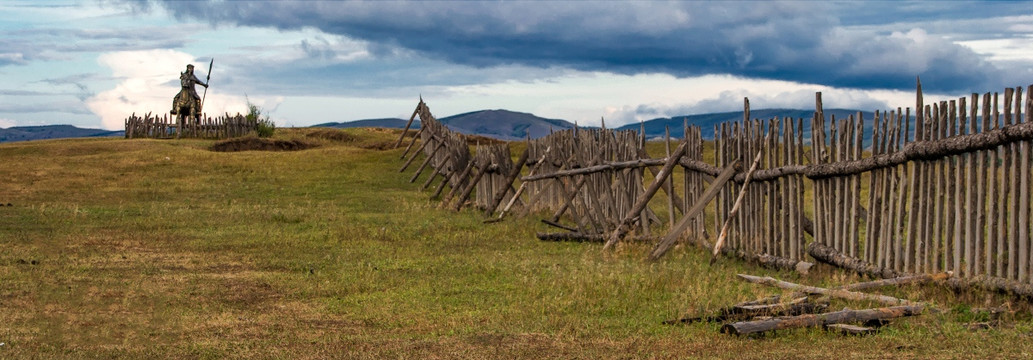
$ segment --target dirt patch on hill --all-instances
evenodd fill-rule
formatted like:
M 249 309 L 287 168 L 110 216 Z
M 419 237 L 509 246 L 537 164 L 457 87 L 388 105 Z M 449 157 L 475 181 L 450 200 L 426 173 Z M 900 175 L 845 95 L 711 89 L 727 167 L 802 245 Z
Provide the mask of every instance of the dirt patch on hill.
M 318 146 L 315 144 L 296 139 L 289 140 L 269 139 L 253 137 L 246 137 L 242 138 L 237 138 L 221 141 L 216 143 L 210 147 L 210 151 L 223 152 L 252 151 L 295 151 L 309 149 Z

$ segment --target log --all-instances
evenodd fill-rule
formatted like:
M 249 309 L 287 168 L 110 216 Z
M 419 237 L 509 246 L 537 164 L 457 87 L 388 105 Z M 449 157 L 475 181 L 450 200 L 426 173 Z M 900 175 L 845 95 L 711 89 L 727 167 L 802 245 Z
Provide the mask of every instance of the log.
M 1022 123 L 1009 125 L 981 133 L 958 136 L 932 141 L 911 142 L 898 152 L 883 154 L 859 160 L 845 161 L 833 163 L 817 164 L 806 167 L 804 175 L 812 179 L 818 179 L 863 173 L 879 168 L 894 167 L 914 160 L 933 160 L 954 154 L 994 149 L 1002 145 L 1033 139 L 1033 123 Z
M 940 272 L 942 273 L 930 274 L 909 275 L 894 278 L 877 280 L 873 281 L 857 283 L 846 285 L 834 288 L 851 291 L 864 290 L 888 286 L 897 286 L 901 285 L 923 283 L 935 281 L 940 281 L 948 279 L 953 276 L 953 272 Z
M 809 270 L 814 264 L 806 261 L 799 261 L 775 256 L 767 254 L 761 254 L 748 257 L 751 260 L 766 268 L 780 270 L 791 270 L 804 275 L 808 274 Z
M 850 300 L 861 301 L 873 301 L 888 305 L 906 305 L 913 304 L 911 301 L 883 295 L 875 295 L 839 289 L 829 289 L 811 286 L 802 285 L 779 280 L 769 277 L 761 277 L 742 274 L 738 274 L 739 277 L 749 282 L 767 285 L 789 290 L 793 290 L 810 294 L 817 294 Z
M 724 325 L 720 332 L 737 335 L 746 335 L 784 329 L 825 326 L 847 323 L 862 323 L 885 320 L 902 317 L 920 315 L 924 309 L 924 305 L 913 305 L 911 306 L 900 306 L 861 310 L 845 310 L 820 314 L 810 314 L 794 316 L 785 316 L 762 320 L 738 322 Z
M 860 326 L 845 324 L 831 324 L 824 327 L 829 331 L 835 331 L 845 335 L 866 335 L 873 334 L 877 332 L 877 328 L 865 327 Z
M 864 261 L 846 256 L 842 254 L 834 248 L 823 245 L 815 241 L 810 243 L 807 247 L 807 253 L 820 262 L 834 266 L 854 271 L 861 275 L 865 275 L 873 277 L 886 279 L 899 277 L 905 274 L 892 269 L 884 268 L 880 268 Z
M 771 181 L 784 176 L 802 174 L 811 179 L 818 179 L 859 174 L 882 168 L 894 167 L 916 160 L 933 160 L 954 154 L 993 149 L 998 146 L 1021 141 L 1033 140 L 1033 122 L 1004 126 L 994 130 L 973 134 L 963 135 L 932 141 L 911 142 L 899 151 L 877 155 L 863 159 L 808 165 L 790 165 L 757 171 L 753 177 L 754 181 L 761 182 Z M 629 161 L 610 163 L 570 170 L 521 178 L 522 181 L 535 181 L 547 178 L 580 175 L 601 171 L 654 166 L 666 163 L 667 159 L 641 159 Z M 679 159 L 679 164 L 688 170 L 699 172 L 716 177 L 721 171 L 712 165 L 697 160 Z M 737 183 L 744 183 L 746 174 L 738 174 L 732 179 Z
M 956 291 L 966 290 L 974 288 L 979 289 L 998 292 L 998 293 L 1007 294 L 1026 299 L 1033 299 L 1033 284 L 1023 283 L 1013 280 L 985 275 L 980 276 L 961 278 L 953 278 L 947 281 L 947 285 Z
M 667 325 L 683 324 L 697 322 L 724 322 L 730 320 L 743 320 L 760 316 L 794 316 L 806 314 L 811 314 L 826 311 L 828 307 L 828 303 L 817 303 L 809 302 L 807 296 L 792 299 L 786 303 L 749 304 L 750 302 L 737 304 L 733 306 L 720 309 L 714 315 L 692 316 L 688 316 L 677 319 L 666 320 L 661 323 Z
M 689 224 L 698 214 L 704 210 L 706 206 L 722 189 L 725 183 L 731 179 L 735 172 L 736 168 L 740 165 L 740 161 L 737 160 L 725 168 L 715 179 L 701 196 L 694 206 L 684 214 L 677 224 L 675 224 L 669 232 L 654 249 L 649 256 L 649 260 L 656 260 L 663 256 L 675 243 Z
M 624 218 L 618 225 L 604 246 L 604 250 L 611 248 L 628 232 L 633 221 L 644 209 L 653 196 L 665 182 L 680 158 L 685 154 L 688 142 L 682 141 L 672 154 L 653 182 L 638 198 Z
M 662 159 L 641 159 L 619 162 L 611 162 L 603 164 L 568 170 L 558 171 L 551 173 L 525 176 L 521 178 L 521 181 L 528 182 L 532 182 L 546 179 L 575 176 L 580 175 L 586 175 L 598 172 L 619 170 L 644 167 L 663 165 L 670 161 L 667 157 Z
M 569 232 L 565 233 L 536 233 L 537 238 L 542 241 L 569 242 L 602 242 L 606 239 L 604 234 L 586 234 L 578 232 Z M 634 236 L 627 239 L 628 240 L 638 242 L 645 242 L 654 241 L 655 237 L 645 236 Z
M 560 241 L 583 242 L 601 242 L 605 239 L 602 234 L 586 234 L 577 232 L 561 233 L 540 233 L 541 232 L 535 234 L 539 240 L 546 241 Z

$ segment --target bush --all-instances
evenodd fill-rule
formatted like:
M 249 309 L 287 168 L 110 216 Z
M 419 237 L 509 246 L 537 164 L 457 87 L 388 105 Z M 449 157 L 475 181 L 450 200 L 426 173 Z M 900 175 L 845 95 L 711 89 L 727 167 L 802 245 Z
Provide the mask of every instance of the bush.
M 271 137 L 275 131 L 275 123 L 270 119 L 268 115 L 262 116 L 263 110 L 255 104 L 251 103 L 248 98 L 247 103 L 249 112 L 246 116 L 246 119 L 250 121 L 257 121 L 256 133 L 260 137 Z
M 267 118 L 259 120 L 257 125 L 256 130 L 258 136 L 263 138 L 270 137 L 274 134 L 275 130 L 275 123 Z

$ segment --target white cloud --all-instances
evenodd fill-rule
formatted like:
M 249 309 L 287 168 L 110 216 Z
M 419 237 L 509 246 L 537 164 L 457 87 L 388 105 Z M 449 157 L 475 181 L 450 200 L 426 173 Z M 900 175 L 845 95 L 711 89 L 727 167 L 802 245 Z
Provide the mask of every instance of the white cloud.
M 185 65 L 196 61 L 196 57 L 183 52 L 172 50 L 143 50 L 106 53 L 99 56 L 98 62 L 111 69 L 114 77 L 122 80 L 112 89 L 103 91 L 86 100 L 87 107 L 100 118 L 104 129 L 121 129 L 124 125 L 124 120 L 132 114 L 168 114 L 171 109 L 174 96 L 179 92 L 178 79 L 179 72 L 185 70 Z M 247 113 L 246 100 L 244 96 L 236 96 L 213 93 L 205 97 L 204 110 L 210 116 L 226 113 Z M 283 98 L 251 98 L 252 102 L 264 108 L 274 108 Z M 199 69 L 203 69 L 203 64 L 194 64 Z M 199 87 L 199 91 L 205 90 Z
M 0 118 L 0 128 L 7 128 L 18 125 L 17 124 L 14 120 L 13 120 L 2 118 Z

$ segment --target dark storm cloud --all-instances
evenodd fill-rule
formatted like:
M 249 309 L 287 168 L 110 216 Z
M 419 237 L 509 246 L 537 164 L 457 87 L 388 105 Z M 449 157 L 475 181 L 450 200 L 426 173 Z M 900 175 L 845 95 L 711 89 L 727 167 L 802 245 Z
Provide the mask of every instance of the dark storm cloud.
M 861 30 L 843 26 L 841 16 L 854 25 L 857 13 L 883 19 L 878 24 L 892 23 L 891 18 L 935 20 L 936 16 L 959 17 L 1003 12 L 971 10 L 999 6 L 1022 13 L 1022 4 L 1002 3 L 949 5 L 940 10 L 941 3 L 926 2 L 897 4 L 880 2 L 881 13 L 871 10 L 876 7 L 859 3 L 789 2 L 384 2 L 198 2 L 168 1 L 160 3 L 179 19 L 203 19 L 214 24 L 231 24 L 282 29 L 300 29 L 309 27 L 382 46 L 404 48 L 435 59 L 477 67 L 517 64 L 541 67 L 560 66 L 589 71 L 603 71 L 628 74 L 661 72 L 681 76 L 717 73 L 866 89 L 912 89 L 915 76 L 921 76 L 925 87 L 932 91 L 957 91 L 999 86 L 1005 72 L 969 49 L 906 24 L 888 31 L 884 28 Z M 147 9 L 152 3 L 142 2 L 140 8 Z M 316 51 L 313 56 L 327 55 Z

